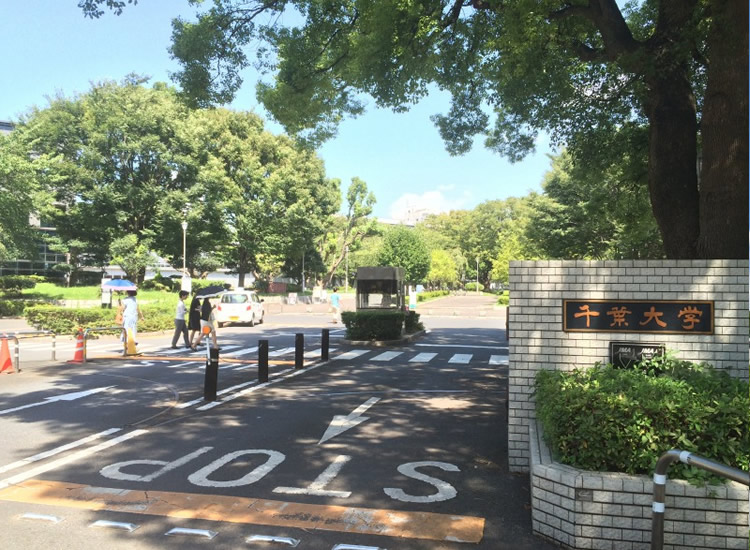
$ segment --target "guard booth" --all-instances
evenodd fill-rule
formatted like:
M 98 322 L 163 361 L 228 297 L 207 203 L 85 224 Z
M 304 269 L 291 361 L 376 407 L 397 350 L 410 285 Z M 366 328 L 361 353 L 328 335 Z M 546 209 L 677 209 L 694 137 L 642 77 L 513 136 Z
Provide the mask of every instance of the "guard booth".
M 356 310 L 402 310 L 405 304 L 404 281 L 404 269 L 400 267 L 357 267 L 356 296 Z

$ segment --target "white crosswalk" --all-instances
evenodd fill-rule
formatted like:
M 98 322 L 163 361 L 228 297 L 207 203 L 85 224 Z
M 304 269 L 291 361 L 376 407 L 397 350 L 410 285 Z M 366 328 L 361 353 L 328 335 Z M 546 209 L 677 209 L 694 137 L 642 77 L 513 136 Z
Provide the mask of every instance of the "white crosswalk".
M 454 353 L 448 350 L 435 352 L 384 351 L 371 349 L 351 349 L 339 353 L 336 347 L 330 346 L 329 351 L 330 360 L 348 361 L 360 358 L 370 361 L 381 363 L 391 362 L 399 358 L 409 363 L 428 363 L 438 360 L 453 365 L 467 365 L 471 363 L 482 363 L 497 366 L 508 366 L 510 357 L 506 354 L 494 354 L 486 355 L 486 350 L 475 353 Z M 202 362 L 206 354 L 205 347 L 194 352 L 183 348 L 176 349 L 166 348 L 152 348 L 144 346 L 140 351 L 146 355 L 165 355 L 186 356 L 187 362 L 169 366 L 175 368 Z M 226 360 L 240 359 L 251 360 L 257 358 L 258 346 L 243 347 L 237 344 L 222 344 L 221 349 L 221 357 Z M 287 346 L 269 350 L 269 358 L 277 358 L 294 353 L 295 348 Z M 115 349 L 110 342 L 105 349 L 96 344 L 88 346 L 89 352 L 121 353 L 121 349 Z M 231 363 L 233 364 L 221 364 L 223 369 L 242 370 L 256 368 L 256 364 Z M 305 350 L 305 358 L 309 360 L 320 359 L 322 348 Z M 454 346 L 452 348 L 483 349 L 503 350 L 502 346 Z M 435 344 L 436 349 L 449 346 Z M 426 348 L 429 344 L 417 344 Z

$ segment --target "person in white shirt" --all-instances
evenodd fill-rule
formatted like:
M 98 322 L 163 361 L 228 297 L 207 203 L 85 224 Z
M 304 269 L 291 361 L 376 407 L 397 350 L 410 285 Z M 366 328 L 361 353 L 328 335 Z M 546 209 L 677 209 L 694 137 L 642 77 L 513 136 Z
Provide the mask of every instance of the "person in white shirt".
M 184 301 L 188 296 L 190 294 L 185 290 L 179 292 L 179 300 L 176 307 L 175 318 L 174 320 L 175 328 L 171 346 L 174 350 L 178 348 L 177 344 L 180 334 L 182 334 L 185 347 L 191 347 L 189 338 L 188 337 L 188 328 L 185 320 L 186 308 Z

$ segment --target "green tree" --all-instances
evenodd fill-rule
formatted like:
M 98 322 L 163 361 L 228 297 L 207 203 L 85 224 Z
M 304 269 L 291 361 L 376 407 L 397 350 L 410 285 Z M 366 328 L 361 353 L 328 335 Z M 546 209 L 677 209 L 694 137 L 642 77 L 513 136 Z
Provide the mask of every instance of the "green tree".
M 251 62 L 244 50 L 252 46 L 262 68 L 276 71 L 274 84 L 259 83 L 257 96 L 290 133 L 308 132 L 315 140 L 332 136 L 341 118 L 363 113 L 362 93 L 371 95 L 378 106 L 403 111 L 428 93 L 431 83 L 453 95 L 450 113 L 433 117 L 451 153 L 468 151 L 475 135 L 484 135 L 486 145 L 516 161 L 533 148 L 536 134 L 543 130 L 584 158 L 593 137 L 631 123 L 648 129 L 650 202 L 669 257 L 747 257 L 745 229 L 748 219 L 748 3 L 723 0 L 647 1 L 626 3 L 621 7 L 616 0 L 592 0 L 574 3 L 564 0 L 475 1 L 356 2 L 309 0 L 281 2 L 218 0 L 194 23 L 178 20 L 174 24 L 172 53 L 183 65 L 175 77 L 197 105 L 229 101 L 241 86 L 241 70 Z M 85 14 L 97 17 L 101 3 L 120 11 L 123 2 L 86 0 Z M 304 16 L 304 24 L 284 27 L 281 13 L 295 9 Z M 700 148 L 703 166 L 700 183 L 695 169 Z M 257 40 L 268 42 L 269 48 L 256 48 Z
M 587 167 L 576 166 L 569 154 L 563 153 L 553 159 L 552 168 L 545 176 L 542 195 L 530 197 L 531 219 L 526 228 L 526 236 L 533 241 L 545 257 L 558 258 L 612 259 L 629 258 L 651 258 L 664 256 L 657 226 L 649 210 L 646 186 L 637 184 L 637 178 L 632 177 L 624 178 L 622 173 L 628 166 L 626 159 L 612 166 L 604 167 L 594 173 Z
M 140 283 L 142 279 L 142 275 L 148 267 L 154 267 L 156 264 L 156 259 L 152 253 L 149 246 L 149 242 L 145 240 L 139 240 L 139 236 L 132 234 L 128 234 L 113 241 L 110 247 L 110 251 L 112 259 L 112 263 L 119 266 L 125 273 L 127 278 L 136 283 Z
M 405 273 L 405 282 L 416 284 L 422 282 L 426 277 L 430 268 L 430 255 L 425 244 L 416 232 L 404 227 L 398 226 L 387 231 L 383 239 L 382 247 L 378 255 L 378 264 L 383 266 L 402 267 Z
M 347 210 L 345 216 L 341 217 L 334 221 L 329 230 L 320 240 L 320 251 L 328 270 L 322 283 L 326 286 L 330 286 L 332 280 L 348 253 L 352 253 L 358 250 L 364 237 L 372 235 L 375 230 L 375 220 L 369 218 L 376 200 L 374 194 L 368 191 L 366 183 L 359 178 L 354 177 L 347 191 Z
M 36 193 L 38 189 L 36 171 L 27 151 L 12 134 L 8 136 L 0 134 L 0 213 L 0 235 L 0 261 L 22 257 L 33 258 L 37 252 L 34 238 L 38 235 L 30 225 L 30 215 L 35 214 L 35 207 L 38 203 Z
M 427 276 L 427 280 L 432 284 L 440 288 L 447 286 L 452 286 L 458 282 L 458 268 L 454 257 L 448 252 L 444 250 L 432 250 L 430 258 L 430 269 Z

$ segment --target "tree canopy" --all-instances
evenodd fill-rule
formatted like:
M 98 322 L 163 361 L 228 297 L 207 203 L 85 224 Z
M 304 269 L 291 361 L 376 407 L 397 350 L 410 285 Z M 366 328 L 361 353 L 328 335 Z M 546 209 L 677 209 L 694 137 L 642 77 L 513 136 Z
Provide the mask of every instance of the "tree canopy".
M 175 20 L 172 51 L 183 67 L 174 75 L 188 96 L 198 105 L 228 102 L 242 85 L 241 70 L 252 62 L 275 75 L 273 83 L 258 83 L 258 97 L 288 131 L 317 141 L 332 136 L 341 118 L 362 113 L 366 94 L 379 106 L 403 111 L 426 95 L 432 84 L 453 94 L 450 112 L 433 117 L 451 153 L 468 151 L 476 135 L 484 136 L 486 146 L 516 161 L 532 150 L 539 131 L 548 133 L 556 144 L 565 144 L 578 163 L 605 152 L 598 146 L 619 129 L 630 126 L 647 130 L 648 184 L 651 205 L 669 257 L 747 257 L 745 229 L 748 218 L 748 5 L 740 0 L 642 0 L 619 5 L 617 0 L 591 0 L 572 3 L 566 0 L 470 1 L 384 1 L 301 0 L 279 1 L 218 0 L 194 22 Z M 106 2 L 114 9 L 122 9 L 123 2 L 87 0 L 88 15 L 97 16 L 96 7 Z

